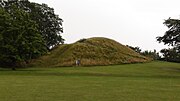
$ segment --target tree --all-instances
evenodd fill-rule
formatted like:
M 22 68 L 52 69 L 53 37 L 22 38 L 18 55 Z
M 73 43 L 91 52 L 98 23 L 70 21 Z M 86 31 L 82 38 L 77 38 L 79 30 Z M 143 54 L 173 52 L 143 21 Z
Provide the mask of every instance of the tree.
M 138 47 L 132 47 L 134 46 L 125 45 L 128 47 L 135 51 L 135 52 L 140 53 L 141 53 L 141 51 L 140 47 L 136 46 Z
M 141 51 L 141 55 L 143 55 L 147 57 L 149 57 L 155 60 L 159 60 L 161 58 L 159 54 L 156 50 L 152 51 L 149 51 L 147 50 L 142 52 Z
M 170 19 L 165 20 L 164 24 L 169 28 L 168 31 L 165 32 L 164 36 L 160 37 L 157 37 L 157 41 L 162 42 L 165 44 L 166 44 L 170 45 L 174 47 L 178 47 L 179 50 L 180 48 L 180 20 L 178 19 L 174 19 L 168 18 Z
M 168 49 L 163 49 L 160 51 L 163 55 L 163 60 L 167 61 L 176 62 L 180 62 L 180 54 L 178 53 L 176 48 L 170 48 Z
M 37 28 L 38 27 L 35 21 L 31 20 L 29 14 L 24 11 L 20 9 L 15 5 L 12 5 L 10 10 L 5 10 L 2 8 L 0 8 L 0 52 L 0 65 L 11 66 L 13 67 L 16 66 L 20 65 L 20 63 L 27 62 L 32 59 L 40 56 L 46 53 L 47 51 L 45 44 L 45 43 L 42 36 Z
M 63 21 L 59 16 L 54 13 L 54 9 L 50 7 L 49 8 L 47 4 L 41 4 L 29 2 L 28 0 L 11 0 L 5 1 L 7 0 L 1 0 L 0 6 L 9 11 L 10 10 L 12 5 L 16 5 L 18 8 L 23 10 L 28 13 L 29 13 L 31 20 L 35 21 L 38 25 L 38 29 L 41 34 L 42 35 L 46 45 L 47 49 L 51 49 L 53 47 L 57 46 L 58 44 L 62 44 L 64 43 L 64 39 L 62 38 L 61 34 L 63 31 L 62 23 Z
M 130 48 L 136 52 L 144 56 L 151 58 L 155 60 L 158 60 L 162 57 L 160 57 L 158 52 L 156 50 L 152 51 L 147 51 L 149 50 L 143 51 L 141 51 L 141 48 L 137 46 L 138 47 L 132 47 L 134 46 L 125 45 Z
M 162 49 L 161 52 L 162 54 L 163 52 L 164 60 L 176 62 L 180 62 L 180 20 L 178 19 L 174 19 L 168 18 L 170 19 L 165 20 L 164 24 L 168 27 L 168 31 L 165 32 L 164 36 L 160 37 L 157 37 L 157 41 L 162 42 L 166 45 L 166 44 L 172 46 L 173 48 L 166 49 Z

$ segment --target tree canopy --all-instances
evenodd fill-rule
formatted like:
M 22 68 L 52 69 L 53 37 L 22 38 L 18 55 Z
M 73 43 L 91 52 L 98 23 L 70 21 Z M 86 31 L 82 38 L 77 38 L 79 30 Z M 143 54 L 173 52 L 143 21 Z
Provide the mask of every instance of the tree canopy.
M 49 50 L 52 48 L 64 42 L 64 40 L 61 35 L 63 31 L 62 23 L 63 21 L 59 16 L 54 13 L 54 9 L 50 7 L 49 8 L 47 4 L 40 4 L 28 1 L 29 0 L 0 0 L 0 65 L 9 66 L 14 66 L 12 67 L 19 65 L 19 66 L 23 63 L 27 64 L 26 63 L 30 60 L 38 57 L 46 53 L 47 53 L 48 48 Z
M 20 9 L 24 11 L 29 14 L 31 20 L 35 21 L 36 22 L 38 26 L 38 30 L 43 37 L 44 41 L 45 39 L 45 44 L 48 49 L 52 49 L 50 48 L 57 46 L 59 44 L 60 44 L 64 43 L 64 39 L 62 38 L 61 34 L 63 31 L 62 23 L 63 21 L 59 16 L 54 13 L 54 9 L 50 7 L 49 8 L 47 4 L 40 4 L 28 1 L 29 0 L 1 0 L 0 2 L 0 6 L 6 10 L 9 11 L 11 11 L 12 7 L 10 6 L 15 5 L 16 5 L 18 9 Z
M 169 28 L 168 31 L 166 31 L 164 35 L 161 37 L 157 37 L 157 41 L 162 42 L 165 44 L 172 45 L 170 46 L 176 47 L 180 47 L 180 20 L 178 19 L 174 19 L 168 18 L 170 19 L 165 20 L 164 24 Z
M 162 37 L 158 36 L 160 37 L 157 37 L 157 41 L 162 42 L 166 45 L 166 44 L 172 46 L 173 48 L 166 49 L 162 49 L 161 52 L 163 54 L 164 58 L 164 60 L 176 62 L 180 62 L 180 20 L 178 19 L 174 19 L 168 18 L 170 19 L 165 20 L 164 24 L 168 27 L 168 31 L 166 31 L 164 35 Z
M 20 64 L 18 63 L 26 62 L 29 60 L 39 56 L 45 53 L 46 53 L 47 49 L 45 46 L 45 42 L 44 42 L 43 38 L 38 30 L 38 26 L 35 21 L 31 20 L 29 14 L 24 11 L 20 9 L 15 5 L 12 5 L 10 11 L 7 12 L 7 11 L 2 8 L 0 8 L 0 51 L 0 65 L 12 66 L 16 66 Z

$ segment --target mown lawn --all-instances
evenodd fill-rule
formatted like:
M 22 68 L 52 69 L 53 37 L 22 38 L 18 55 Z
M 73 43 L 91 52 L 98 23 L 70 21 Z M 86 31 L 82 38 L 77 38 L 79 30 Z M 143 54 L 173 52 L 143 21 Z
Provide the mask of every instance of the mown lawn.
M 120 65 L 108 66 L 86 67 L 77 67 L 55 68 L 33 68 L 19 69 L 15 71 L 11 71 L 10 69 L 0 69 L 0 101 L 180 101 L 180 64 L 176 63 L 161 62 L 157 61 L 155 62 L 140 64 Z

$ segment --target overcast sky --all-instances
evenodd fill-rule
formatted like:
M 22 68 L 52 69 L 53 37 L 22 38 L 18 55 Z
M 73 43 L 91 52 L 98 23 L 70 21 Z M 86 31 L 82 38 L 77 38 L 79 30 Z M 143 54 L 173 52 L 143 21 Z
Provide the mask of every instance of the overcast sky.
M 49 6 L 55 8 L 55 13 L 59 15 L 64 21 L 63 23 L 64 31 L 62 35 L 65 40 L 65 43 L 72 43 L 78 40 L 83 38 L 96 37 L 105 37 L 113 39 L 125 45 L 138 46 L 145 50 L 151 50 L 155 49 L 159 51 L 161 49 L 166 47 L 162 44 L 159 44 L 156 40 L 156 36 L 162 36 L 167 29 L 163 24 L 164 20 L 170 18 L 168 17 L 179 19 L 180 17 L 180 0 L 29 0 L 38 3 L 45 3 Z

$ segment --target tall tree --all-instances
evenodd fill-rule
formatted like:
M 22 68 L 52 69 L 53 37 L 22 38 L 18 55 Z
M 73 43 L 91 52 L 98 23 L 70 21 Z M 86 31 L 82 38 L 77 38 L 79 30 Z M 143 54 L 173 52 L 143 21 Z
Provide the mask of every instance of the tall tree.
M 164 24 L 168 27 L 168 31 L 165 32 L 164 36 L 160 37 L 157 37 L 157 41 L 162 42 L 165 44 L 166 44 L 170 45 L 174 47 L 178 47 L 179 51 L 180 49 L 180 20 L 178 19 L 174 19 L 168 18 L 170 19 L 165 20 Z
M 49 8 L 47 4 L 40 4 L 31 2 L 27 0 L 2 0 L 0 1 L 1 7 L 2 7 L 9 11 L 10 11 L 11 7 L 11 5 L 15 4 L 17 7 L 23 10 L 28 13 L 29 13 L 31 19 L 35 21 L 38 25 L 38 29 L 41 34 L 43 37 L 45 41 L 46 47 L 49 49 L 58 45 L 64 43 L 64 39 L 62 38 L 61 34 L 63 31 L 62 23 L 63 21 L 59 16 L 54 13 L 54 9 L 50 7 Z
M 29 14 L 20 9 L 15 5 L 12 5 L 10 10 L 8 11 L 7 11 L 2 8 L 0 8 L 0 51 L 0 65 L 4 65 L 15 66 L 19 64 L 19 63 L 26 62 L 31 59 L 35 58 L 42 55 L 42 54 L 46 53 L 47 49 L 46 49 L 44 41 L 41 34 L 40 33 L 37 28 L 38 27 L 35 21 L 31 20 Z
M 157 41 L 162 42 L 166 45 L 166 44 L 171 46 L 174 48 L 168 49 L 162 49 L 161 52 L 163 54 L 164 58 L 164 60 L 176 62 L 180 62 L 180 20 L 178 19 L 174 19 L 168 18 L 170 19 L 165 20 L 164 24 L 168 27 L 168 31 L 166 31 L 164 35 L 161 37 L 157 37 Z

